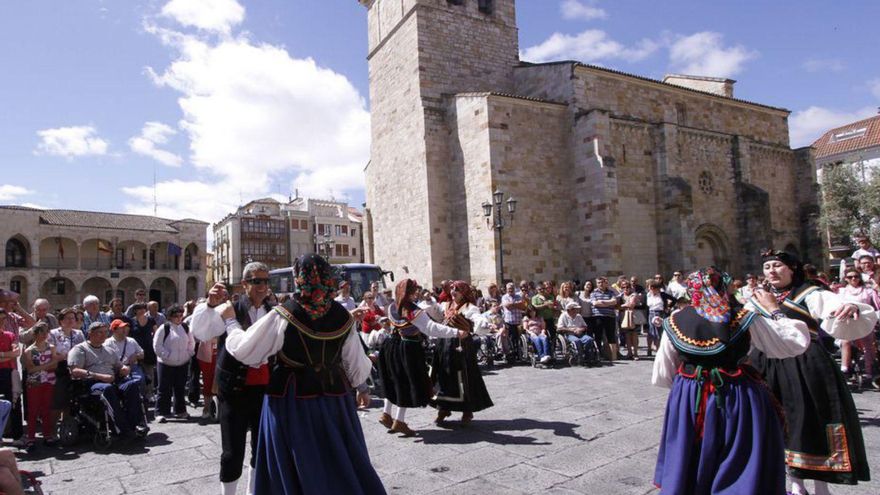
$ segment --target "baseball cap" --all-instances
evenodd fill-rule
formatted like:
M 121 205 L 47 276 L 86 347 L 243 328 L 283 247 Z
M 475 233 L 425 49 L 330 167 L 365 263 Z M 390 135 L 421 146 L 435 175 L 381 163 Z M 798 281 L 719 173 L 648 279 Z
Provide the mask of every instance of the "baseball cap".
M 130 325 L 125 321 L 121 319 L 114 319 L 110 325 L 110 330 L 113 331 L 121 327 L 126 327 Z M 91 330 L 91 325 L 90 328 Z

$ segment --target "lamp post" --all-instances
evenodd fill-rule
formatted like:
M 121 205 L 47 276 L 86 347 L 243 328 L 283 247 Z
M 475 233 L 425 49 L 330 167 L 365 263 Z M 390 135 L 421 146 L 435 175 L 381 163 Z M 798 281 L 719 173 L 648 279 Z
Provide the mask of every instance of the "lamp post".
M 316 251 L 324 256 L 327 261 L 329 261 L 332 255 L 332 252 L 335 246 L 335 241 L 331 237 L 329 232 L 325 232 L 320 238 L 316 233 L 315 235 Z
M 502 211 L 502 206 L 505 202 L 504 199 L 505 193 L 497 188 L 492 195 L 492 201 L 482 203 L 483 212 L 488 226 L 491 220 L 491 226 L 497 233 L 499 250 L 499 278 L 498 283 L 499 287 L 503 286 L 504 282 L 503 247 L 503 239 L 502 232 L 505 226 Z M 511 223 L 516 209 L 517 201 L 513 197 L 509 197 L 506 202 L 508 212 Z

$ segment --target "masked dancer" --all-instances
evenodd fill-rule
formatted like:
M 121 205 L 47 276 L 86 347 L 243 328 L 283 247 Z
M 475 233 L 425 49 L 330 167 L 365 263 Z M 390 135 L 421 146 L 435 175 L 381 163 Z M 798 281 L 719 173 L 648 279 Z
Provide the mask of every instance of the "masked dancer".
M 371 370 L 371 362 L 365 353 L 357 332 L 355 317 L 329 295 L 337 289 L 338 277 L 334 269 L 321 256 L 310 254 L 298 259 L 294 265 L 295 289 L 292 299 L 276 307 L 245 331 L 241 329 L 230 304 L 221 311 L 227 330 L 226 348 L 235 359 L 249 366 L 261 366 L 273 358 L 260 423 L 257 450 L 255 492 L 259 494 L 384 494 L 385 490 L 371 463 L 351 391 L 352 385 L 363 385 Z

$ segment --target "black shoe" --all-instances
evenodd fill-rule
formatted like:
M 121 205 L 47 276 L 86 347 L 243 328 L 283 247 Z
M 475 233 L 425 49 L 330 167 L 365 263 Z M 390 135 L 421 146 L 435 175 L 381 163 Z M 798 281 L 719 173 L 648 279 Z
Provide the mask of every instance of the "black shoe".
M 146 438 L 150 431 L 149 427 L 145 425 L 140 425 L 136 427 L 136 436 L 139 438 Z

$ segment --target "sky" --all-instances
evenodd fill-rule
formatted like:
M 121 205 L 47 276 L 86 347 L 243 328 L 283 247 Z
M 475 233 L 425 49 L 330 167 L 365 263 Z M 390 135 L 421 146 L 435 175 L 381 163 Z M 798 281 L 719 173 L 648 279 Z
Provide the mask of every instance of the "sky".
M 267 196 L 284 199 L 298 191 L 301 196 L 344 200 L 359 208 L 364 201 L 363 169 L 369 159 L 370 136 L 366 9 L 354 0 L 17 0 L 0 5 L 0 204 L 145 214 L 216 221 L 250 200 Z M 789 109 L 792 146 L 806 146 L 830 128 L 876 114 L 880 105 L 880 35 L 875 24 L 880 15 L 880 2 L 873 0 L 796 0 L 719 2 L 702 0 L 517 0 L 521 60 L 578 60 L 653 78 L 672 72 L 736 78 L 736 97 Z

